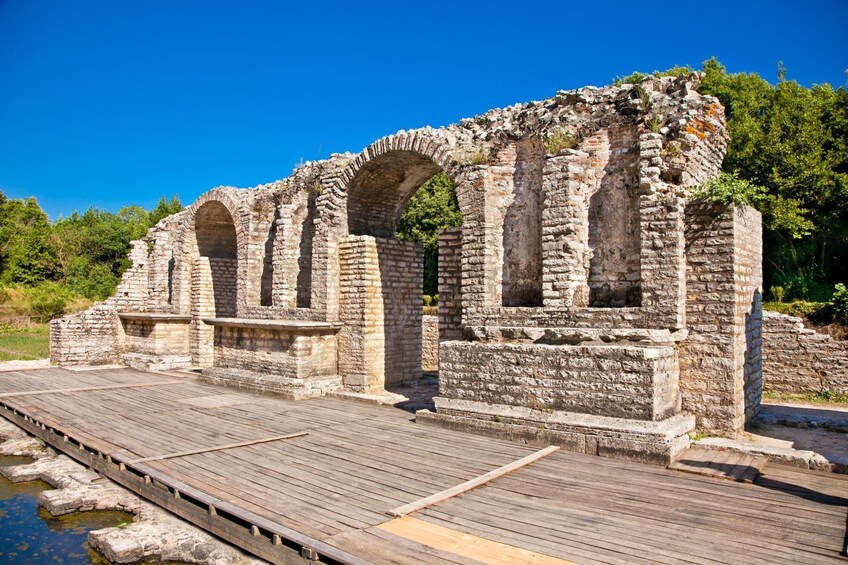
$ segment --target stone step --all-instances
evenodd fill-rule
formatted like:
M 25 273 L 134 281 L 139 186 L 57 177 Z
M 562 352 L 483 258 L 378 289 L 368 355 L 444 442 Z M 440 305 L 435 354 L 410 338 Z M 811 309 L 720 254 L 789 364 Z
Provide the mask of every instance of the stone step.
M 695 447 L 687 450 L 680 454 L 668 467 L 669 469 L 696 474 L 704 476 L 741 482 L 751 483 L 759 474 L 768 461 L 767 457 L 729 450 L 707 449 Z

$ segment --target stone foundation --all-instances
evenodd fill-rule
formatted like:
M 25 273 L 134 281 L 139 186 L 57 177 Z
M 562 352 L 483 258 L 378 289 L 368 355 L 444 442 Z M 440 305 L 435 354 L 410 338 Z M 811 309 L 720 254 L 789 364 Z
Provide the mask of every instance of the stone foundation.
M 568 412 L 637 420 L 660 421 L 680 412 L 679 375 L 675 347 L 667 345 L 614 344 L 552 345 L 536 343 L 480 343 L 451 341 L 440 343 L 440 396 L 457 400 L 522 407 L 534 410 Z
M 190 317 L 165 314 L 153 314 L 119 313 L 120 325 L 119 341 L 121 352 L 119 356 L 120 362 L 128 366 L 144 371 L 164 370 L 191 366 L 191 360 L 189 343 L 190 331 Z
M 690 445 L 688 433 L 695 428 L 695 417 L 682 413 L 659 422 L 643 421 L 558 411 L 545 411 L 505 405 L 448 399 L 438 397 L 434 399 L 437 413 L 424 410 L 416 412 L 416 422 L 461 430 L 471 430 L 496 437 L 503 437 L 536 445 L 559 445 L 570 451 L 662 465 L 667 465 Z
M 214 342 L 213 367 L 203 369 L 201 380 L 208 382 L 263 392 L 270 392 L 293 398 L 319 396 L 325 391 L 337 388 L 340 384 L 337 361 L 337 325 L 323 323 L 288 321 L 271 321 L 225 318 L 215 318 L 202 321 L 213 329 L 215 335 Z

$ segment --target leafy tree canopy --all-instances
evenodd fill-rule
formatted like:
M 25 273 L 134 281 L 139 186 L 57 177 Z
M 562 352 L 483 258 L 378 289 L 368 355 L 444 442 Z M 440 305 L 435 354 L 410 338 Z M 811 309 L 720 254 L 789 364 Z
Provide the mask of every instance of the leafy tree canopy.
M 405 241 L 414 241 L 422 243 L 424 247 L 424 294 L 433 295 L 438 293 L 438 237 L 440 232 L 447 228 L 462 225 L 462 220 L 454 189 L 454 184 L 444 172 L 436 175 L 424 183 L 412 197 L 401 215 L 397 230 L 397 239 Z
M 714 58 L 703 62 L 700 92 L 716 96 L 725 107 L 730 140 L 723 166 L 726 175 L 704 187 L 715 193 L 719 200 L 746 192 L 754 196 L 749 202 L 764 214 L 764 275 L 766 288 L 780 286 L 785 288 L 790 298 L 829 300 L 836 282 L 848 280 L 848 90 L 823 84 L 807 88 L 786 78 L 786 69 L 779 65 L 776 84 L 771 84 L 755 73 L 728 73 L 725 67 Z M 676 67 L 667 71 L 653 72 L 653 76 L 678 76 L 693 71 L 686 67 Z M 618 82 L 636 82 L 647 77 L 642 73 L 634 73 Z
M 139 206 L 127 206 L 114 213 L 91 208 L 82 214 L 74 213 L 51 224 L 35 199 L 9 199 L 0 192 L 0 283 L 33 287 L 40 285 L 52 292 L 58 287 L 41 285 L 47 282 L 56 283 L 68 291 L 90 299 L 104 299 L 113 293 L 120 276 L 128 266 L 127 256 L 130 242 L 143 236 L 147 230 L 164 217 L 183 208 L 177 195 L 168 200 L 162 198 L 153 210 L 148 211 Z

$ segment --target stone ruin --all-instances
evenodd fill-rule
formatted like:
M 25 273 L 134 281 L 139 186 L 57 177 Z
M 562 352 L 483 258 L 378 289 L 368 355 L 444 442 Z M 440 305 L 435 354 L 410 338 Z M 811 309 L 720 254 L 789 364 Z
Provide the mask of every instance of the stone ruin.
M 287 179 L 250 189 L 215 188 L 183 211 L 164 219 L 131 247 L 131 264 L 113 297 L 83 312 L 51 322 L 51 358 L 60 365 L 119 363 L 147 370 L 199 366 L 205 381 L 300 399 L 339 389 L 365 393 L 420 379 L 422 363 L 422 247 L 393 239 L 401 211 L 420 185 L 442 170 L 454 181 L 463 226 L 445 230 L 439 238 L 438 390 L 434 411 L 418 411 L 416 421 L 564 446 L 574 451 L 663 463 L 687 447 L 692 429 L 734 437 L 758 411 L 761 393 L 761 217 L 750 208 L 724 208 L 687 197 L 691 188 L 718 174 L 728 141 L 723 108 L 715 98 L 696 93 L 698 76 L 646 80 L 640 84 L 562 91 L 553 98 L 495 110 L 448 127 L 402 131 L 375 142 L 359 154 L 339 154 L 298 167 Z

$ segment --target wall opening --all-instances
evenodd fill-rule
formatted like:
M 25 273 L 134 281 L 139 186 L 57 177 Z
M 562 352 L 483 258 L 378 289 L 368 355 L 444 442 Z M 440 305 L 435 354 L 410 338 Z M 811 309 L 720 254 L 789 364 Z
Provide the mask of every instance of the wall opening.
M 315 233 L 315 220 L 317 216 L 316 191 L 310 191 L 307 201 L 304 214 L 301 221 L 301 230 L 299 242 L 298 268 L 296 282 L 296 308 L 311 308 L 312 280 L 312 259 L 313 241 Z
M 400 387 L 422 382 L 423 293 L 435 300 L 438 289 L 438 237 L 442 228 L 458 225 L 461 221 L 453 183 L 429 157 L 413 151 L 391 151 L 376 157 L 360 169 L 349 185 L 347 207 L 349 237 L 343 250 L 341 291 L 344 296 L 342 318 L 359 327 L 344 338 L 350 342 L 340 345 L 340 351 L 362 351 L 369 363 L 345 362 L 340 352 L 340 368 L 348 388 Z M 427 227 L 424 231 L 410 229 L 413 224 Z M 427 375 L 436 386 L 435 375 Z M 360 309 L 356 304 L 357 299 L 363 302 Z
M 232 317 L 236 316 L 237 270 L 237 241 L 233 218 L 227 208 L 219 202 L 211 201 L 200 206 L 195 215 L 195 233 L 199 255 L 198 268 L 200 272 L 198 282 L 200 295 L 196 298 L 204 297 L 206 303 L 197 305 L 207 314 L 214 314 L 214 317 Z
M 598 189 L 590 198 L 588 216 L 588 243 L 592 254 L 588 273 L 589 307 L 635 307 L 641 305 L 641 230 L 639 205 L 638 152 L 638 134 L 635 130 L 619 128 L 609 131 L 610 155 L 609 160 L 603 170 Z
M 279 217 L 279 208 L 277 207 L 269 228 L 264 249 L 262 274 L 260 284 L 260 306 L 272 306 L 272 296 L 274 272 L 274 246 L 276 242 L 277 229 Z

